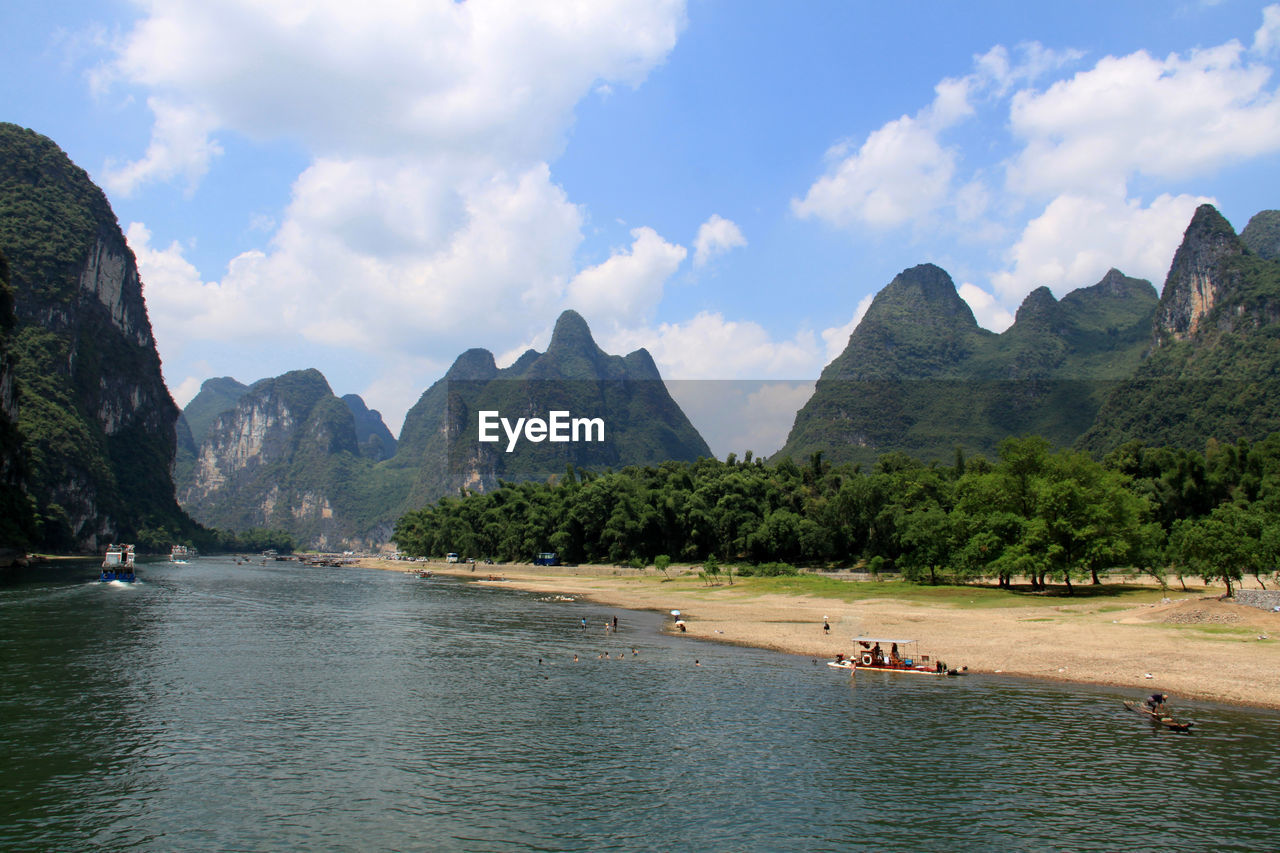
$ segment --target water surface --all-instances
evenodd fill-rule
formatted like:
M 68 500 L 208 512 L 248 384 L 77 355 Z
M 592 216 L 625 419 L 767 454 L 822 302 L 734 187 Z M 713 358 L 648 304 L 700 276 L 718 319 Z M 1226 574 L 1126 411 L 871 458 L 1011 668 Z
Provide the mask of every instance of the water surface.
M 1276 849 L 1280 844 L 1280 714 L 1179 700 L 1176 707 L 1198 724 L 1192 736 L 1158 730 L 1120 706 L 1136 693 L 984 676 L 945 680 L 861 673 L 856 680 L 805 658 L 710 644 L 659 633 L 661 617 L 442 578 L 422 580 L 397 573 L 203 558 L 185 565 L 148 564 L 138 585 L 97 584 L 94 566 L 32 570 L 0 587 L 0 843 L 4 850 L 812 850 Z M 616 614 L 619 634 L 603 631 Z

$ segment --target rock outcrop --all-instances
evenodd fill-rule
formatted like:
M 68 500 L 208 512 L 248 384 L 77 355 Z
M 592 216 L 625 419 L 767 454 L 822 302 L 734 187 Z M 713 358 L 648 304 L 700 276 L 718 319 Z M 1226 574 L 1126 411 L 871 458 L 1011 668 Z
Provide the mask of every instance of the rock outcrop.
M 1225 286 L 1225 261 L 1244 254 L 1245 247 L 1230 225 L 1212 205 L 1204 204 L 1197 209 L 1174 258 L 1162 292 L 1155 325 L 1154 346 L 1170 340 L 1184 341 L 1194 335 L 1199 325 L 1219 301 Z
M 543 480 L 564 474 L 568 466 L 598 470 L 710 456 L 710 449 L 668 393 L 651 356 L 643 348 L 624 356 L 606 354 L 595 344 L 586 321 L 574 311 L 565 311 L 557 321 L 550 344 L 544 354 L 529 350 L 506 369 L 498 369 L 490 352 L 476 348 L 461 354 L 443 378 L 431 386 L 407 414 L 397 454 L 388 467 L 412 473 L 413 483 L 402 511 L 414 509 L 461 489 L 492 490 L 501 481 Z M 520 417 L 545 418 L 554 410 L 571 412 L 573 416 L 601 419 L 604 425 L 604 441 L 519 442 L 512 452 L 506 452 L 507 437 L 493 444 L 478 441 L 478 411 L 496 411 L 513 422 Z
M 225 378 L 205 385 L 203 407 L 235 398 L 233 406 L 213 416 L 197 446 L 191 470 L 179 488 L 182 505 L 203 524 L 238 531 L 259 527 L 289 531 L 299 545 L 322 548 L 357 547 L 384 540 L 392 521 L 389 508 L 394 499 L 368 499 L 377 489 L 367 487 L 373 474 L 373 463 L 362 455 L 354 417 L 348 403 L 336 397 L 320 371 L 310 369 L 262 380 L 238 393 L 239 383 Z
M 1260 213 L 1248 242 L 1236 236 L 1229 223 L 1210 205 L 1199 207 L 1177 252 L 1164 287 L 1153 329 L 1151 353 L 1111 393 L 1079 446 L 1099 456 L 1129 441 L 1202 450 L 1210 438 L 1229 443 L 1260 440 L 1280 429 L 1280 357 L 1274 344 L 1280 333 L 1280 261 L 1269 258 L 1264 237 L 1273 218 Z
M 161 540 L 195 529 L 175 504 L 171 475 L 178 412 L 165 386 L 134 258 L 103 193 L 53 142 L 27 129 L 0 124 L 0 245 L 10 261 L 17 322 L 14 338 L 21 425 L 29 467 L 27 488 L 37 504 L 42 524 L 40 536 L 43 547 L 94 550 L 113 539 L 145 540 L 144 531 Z

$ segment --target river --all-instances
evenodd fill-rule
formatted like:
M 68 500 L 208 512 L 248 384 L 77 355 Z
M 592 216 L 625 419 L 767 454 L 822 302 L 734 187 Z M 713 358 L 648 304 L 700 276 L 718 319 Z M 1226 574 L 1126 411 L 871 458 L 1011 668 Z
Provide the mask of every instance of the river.
M 0 850 L 456 850 L 465 851 L 656 850 L 1259 850 L 1280 848 L 1280 713 L 1174 699 L 1177 712 L 1196 721 L 1192 735 L 1159 730 L 1120 706 L 1134 692 L 977 675 L 947 679 L 838 672 L 806 658 L 705 643 L 660 632 L 661 616 L 442 578 L 421 580 L 397 572 L 208 558 L 184 564 L 144 563 L 138 585 L 98 584 L 91 565 L 30 569 L 0 585 Z M 616 615 L 618 634 L 603 628 Z

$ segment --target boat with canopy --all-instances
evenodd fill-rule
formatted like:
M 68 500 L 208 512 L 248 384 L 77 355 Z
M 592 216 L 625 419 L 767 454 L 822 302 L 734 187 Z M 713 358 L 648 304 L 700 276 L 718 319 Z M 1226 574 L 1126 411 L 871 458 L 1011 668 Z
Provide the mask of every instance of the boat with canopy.
M 939 676 L 946 675 L 961 675 L 965 668 L 951 669 L 942 661 L 933 659 L 928 655 L 919 653 L 917 640 L 911 639 L 859 636 L 853 638 L 854 652 L 852 656 L 838 655 L 835 661 L 828 662 L 828 666 L 852 671 L 864 670 Z

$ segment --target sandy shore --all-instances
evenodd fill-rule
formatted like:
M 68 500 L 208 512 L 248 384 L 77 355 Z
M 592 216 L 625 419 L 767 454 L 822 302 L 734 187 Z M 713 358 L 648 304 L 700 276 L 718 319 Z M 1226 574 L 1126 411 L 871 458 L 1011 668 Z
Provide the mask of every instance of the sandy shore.
M 569 568 L 522 565 L 484 566 L 432 563 L 413 565 L 486 583 L 498 583 L 528 590 L 573 595 L 618 608 L 683 613 L 689 637 L 763 648 L 824 659 L 852 652 L 851 636 L 864 635 L 917 639 L 921 653 L 970 670 L 1133 688 L 1134 697 L 1159 690 L 1178 696 L 1280 708 L 1280 614 L 1217 600 L 1224 589 L 1194 585 L 1189 592 L 1125 585 L 1121 594 L 1076 597 L 1020 595 L 980 588 L 945 588 L 937 591 L 905 584 L 869 584 L 852 581 L 820 583 L 820 595 L 778 591 L 771 579 L 741 578 L 709 588 L 692 573 L 667 579 L 655 573 L 595 566 Z M 367 559 L 361 566 L 404 570 L 410 563 Z M 832 628 L 824 633 L 824 617 Z

